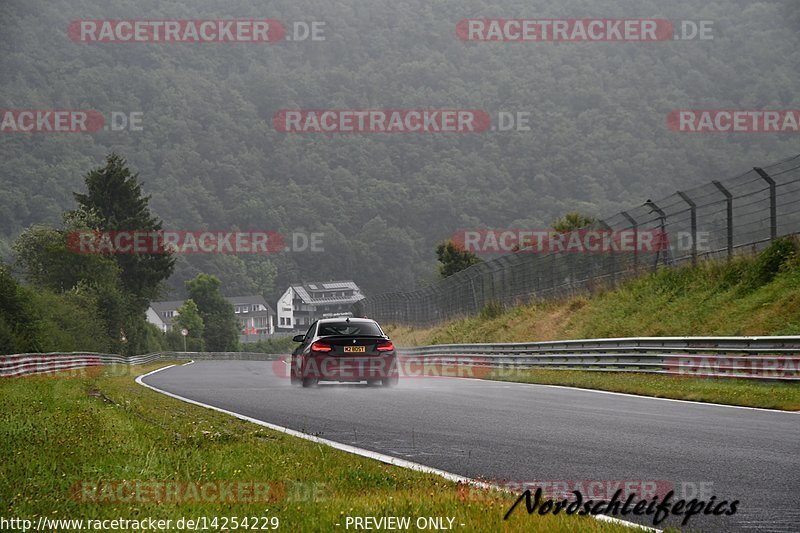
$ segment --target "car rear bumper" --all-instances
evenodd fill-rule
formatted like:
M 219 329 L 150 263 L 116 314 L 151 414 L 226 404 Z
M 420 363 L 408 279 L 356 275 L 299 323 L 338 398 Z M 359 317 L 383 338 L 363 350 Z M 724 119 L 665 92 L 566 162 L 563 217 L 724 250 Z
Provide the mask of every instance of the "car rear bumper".
M 396 379 L 400 376 L 395 355 L 367 356 L 334 356 L 316 355 L 303 358 L 301 369 L 301 377 L 324 381 L 354 382 L 367 380 Z

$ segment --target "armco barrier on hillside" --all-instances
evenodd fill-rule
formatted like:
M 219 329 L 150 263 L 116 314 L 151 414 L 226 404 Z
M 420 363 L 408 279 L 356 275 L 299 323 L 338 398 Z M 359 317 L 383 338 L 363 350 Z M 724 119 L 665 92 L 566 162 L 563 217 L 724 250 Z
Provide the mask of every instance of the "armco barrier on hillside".
M 766 379 L 788 381 L 800 381 L 800 336 L 765 336 L 761 337 L 658 337 L 572 340 L 525 343 L 438 345 L 398 349 L 402 358 L 424 360 L 431 357 L 457 366 L 464 361 L 474 362 L 477 355 L 490 368 L 494 369 L 492 375 L 502 377 L 504 373 L 529 368 L 610 372 L 627 372 L 681 375 L 697 377 L 723 377 L 747 379 Z
M 382 323 L 427 326 L 458 317 L 478 313 L 489 304 L 512 306 L 534 299 L 558 298 L 584 292 L 596 286 L 613 286 L 624 279 L 665 266 L 669 267 L 713 257 L 731 258 L 738 251 L 758 251 L 778 237 L 800 233 L 800 154 L 777 163 L 755 168 L 739 176 L 723 181 L 715 181 L 656 200 L 647 200 L 641 205 L 597 221 L 586 229 L 593 233 L 630 234 L 635 239 L 643 235 L 662 235 L 668 238 L 669 246 L 645 247 L 635 240 L 628 250 L 610 250 L 588 253 L 572 253 L 558 249 L 544 253 L 527 253 L 535 250 L 525 248 L 475 265 L 425 288 L 407 292 L 394 292 L 367 297 L 353 306 L 354 316 L 367 316 Z M 494 235 L 492 228 L 483 228 L 485 234 Z
M 723 377 L 745 379 L 800 381 L 800 336 L 765 336 L 761 337 L 658 337 L 573 340 L 525 343 L 437 345 L 397 349 L 403 369 L 414 369 L 401 373 L 404 379 L 439 377 L 489 377 L 528 368 L 614 372 L 656 373 L 697 377 Z M 273 372 L 278 377 L 289 378 L 285 355 L 239 352 L 166 352 L 130 357 L 110 354 L 76 353 L 24 354 L 0 356 L 0 378 L 98 367 L 102 365 L 133 365 L 162 361 L 189 360 L 249 360 L 274 361 Z
M 83 352 L 53 352 L 51 353 L 33 353 L 6 355 L 0 356 L 0 377 L 13 377 L 31 374 L 46 374 L 55 372 L 113 365 L 138 365 L 161 361 L 202 360 L 214 359 L 223 360 L 273 360 L 281 355 L 247 352 L 166 352 L 129 356 Z

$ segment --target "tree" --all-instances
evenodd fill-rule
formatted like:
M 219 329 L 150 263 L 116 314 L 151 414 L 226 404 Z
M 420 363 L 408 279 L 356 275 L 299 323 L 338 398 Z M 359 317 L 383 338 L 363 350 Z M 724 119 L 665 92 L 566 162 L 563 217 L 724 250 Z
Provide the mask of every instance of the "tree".
M 233 306 L 223 297 L 220 291 L 221 281 L 214 276 L 202 273 L 185 283 L 186 289 L 189 297 L 196 305 L 204 325 L 203 337 L 206 347 L 210 351 L 233 351 L 238 349 L 238 340 L 239 326 L 233 310 Z
M 0 353 L 9 354 L 40 351 L 41 347 L 39 340 L 41 329 L 40 319 L 36 314 L 29 297 L 13 277 L 5 265 L 0 265 Z
M 568 213 L 562 217 L 555 219 L 552 224 L 553 231 L 560 233 L 567 233 L 586 228 L 595 222 L 595 219 L 584 215 L 577 211 L 573 211 Z M 514 252 L 530 247 L 534 244 L 529 239 L 525 239 L 519 244 L 514 246 L 512 250 Z
M 84 212 L 77 211 L 64 214 L 64 230 L 42 225 L 30 226 L 17 238 L 13 245 L 16 263 L 24 279 L 37 289 L 42 289 L 64 296 L 64 300 L 76 305 L 83 305 L 101 317 L 99 331 L 95 331 L 96 338 L 110 339 L 105 349 L 117 353 L 130 353 L 130 346 L 120 342 L 119 330 L 131 328 L 131 322 L 137 320 L 144 321 L 141 310 L 131 308 L 129 297 L 122 291 L 118 267 L 112 258 L 98 254 L 78 253 L 71 247 L 72 237 L 76 232 L 87 231 L 89 218 Z M 56 305 L 62 304 L 55 298 Z
M 595 222 L 595 219 L 584 215 L 577 211 L 567 213 L 567 214 L 554 220 L 552 226 L 554 230 L 560 233 L 566 233 L 585 228 Z
M 80 207 L 71 214 L 90 213 L 95 221 L 95 229 L 103 232 L 124 231 L 158 231 L 162 229 L 162 222 L 151 214 L 149 207 L 150 196 L 145 196 L 137 174 L 131 174 L 124 159 L 113 153 L 106 157 L 106 166 L 91 170 L 85 177 L 87 194 L 73 193 Z M 121 271 L 121 283 L 125 291 L 142 310 L 146 309 L 148 302 L 156 298 L 160 291 L 161 283 L 171 275 L 174 269 L 175 258 L 170 253 L 156 253 L 152 254 L 115 254 L 114 259 Z
M 187 349 L 190 351 L 202 351 L 204 348 L 203 336 L 204 330 L 204 322 L 197 305 L 192 299 L 187 299 L 177 311 L 178 316 L 174 323 L 180 328 L 188 330 L 187 341 Z
M 79 207 L 63 214 L 63 230 L 41 225 L 32 226 L 22 232 L 13 245 L 17 266 L 31 286 L 20 287 L 13 278 L 0 279 L 6 290 L 0 296 L 0 349 L 14 351 L 38 349 L 86 350 L 133 354 L 159 350 L 164 337 L 145 320 L 144 307 L 149 299 L 157 294 L 159 285 L 172 272 L 173 260 L 170 255 L 128 256 L 87 253 L 80 249 L 80 233 L 90 231 L 113 231 L 123 227 L 153 231 L 160 229 L 160 221 L 151 216 L 136 177 L 131 175 L 122 159 L 112 153 L 107 159 L 106 168 L 93 170 L 86 177 L 88 195 L 74 193 Z M 36 317 L 24 315 L 25 308 L 14 302 L 20 300 L 37 312 Z
M 57 293 L 38 287 L 21 285 L 13 278 L 5 265 L 0 265 L 0 354 L 59 351 L 91 351 L 107 353 L 113 345 L 112 340 L 104 331 L 104 320 L 97 308 L 95 296 L 77 288 L 64 293 Z
M 28 228 L 19 235 L 12 246 L 16 263 L 26 281 L 38 287 L 61 293 L 70 290 L 83 282 L 88 282 L 95 286 L 103 285 L 116 286 L 119 282 L 119 268 L 111 258 L 97 254 L 87 254 L 77 253 L 69 248 L 70 233 L 87 229 L 71 225 L 62 230 L 42 225 L 35 225 Z
M 253 282 L 256 287 L 256 292 L 268 299 L 274 290 L 275 284 L 275 279 L 277 275 L 277 268 L 270 260 L 258 260 L 247 263 L 247 271 Z
M 476 264 L 483 260 L 473 253 L 464 249 L 459 245 L 452 241 L 448 240 L 442 242 L 437 246 L 436 251 L 437 258 L 439 262 L 439 274 L 441 278 L 445 278 Z

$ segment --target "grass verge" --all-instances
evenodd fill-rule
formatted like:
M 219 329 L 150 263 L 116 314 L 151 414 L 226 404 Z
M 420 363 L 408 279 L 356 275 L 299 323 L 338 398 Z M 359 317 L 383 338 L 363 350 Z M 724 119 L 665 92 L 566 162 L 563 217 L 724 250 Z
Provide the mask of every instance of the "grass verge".
M 800 384 L 742 380 L 731 378 L 700 378 L 689 376 L 677 376 L 613 372 L 599 372 L 537 369 L 505 370 L 499 372 L 489 372 L 485 379 L 516 382 L 564 386 L 634 394 L 646 396 L 761 408 L 800 411 Z
M 96 373 L 61 374 L 0 380 L 0 517 L 35 520 L 39 518 L 99 520 L 114 519 L 140 520 L 149 517 L 176 521 L 182 518 L 217 517 L 220 531 L 223 517 L 278 517 L 281 531 L 343 531 L 347 516 L 453 517 L 456 531 L 554 531 L 623 532 L 631 529 L 589 518 L 516 513 L 506 522 L 502 517 L 513 501 L 512 495 L 492 492 L 478 498 L 466 497 L 458 485 L 438 477 L 390 466 L 286 435 L 217 412 L 181 402 L 135 384 L 134 376 L 161 367 L 164 363 L 132 368 L 121 376 L 104 369 Z M 269 487 L 267 501 L 216 502 L 188 488 L 222 482 L 262 483 Z M 158 502 L 151 484 L 133 491 L 131 481 L 181 483 L 178 495 Z M 51 526 L 61 532 L 73 528 Z

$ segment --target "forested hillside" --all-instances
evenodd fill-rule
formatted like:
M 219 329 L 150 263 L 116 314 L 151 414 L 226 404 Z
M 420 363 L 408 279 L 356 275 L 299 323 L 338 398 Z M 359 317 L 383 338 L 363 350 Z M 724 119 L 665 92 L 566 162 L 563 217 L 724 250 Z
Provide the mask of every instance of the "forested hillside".
M 369 293 L 412 288 L 436 276 L 435 247 L 461 227 L 545 227 L 556 217 L 575 209 L 596 217 L 712 179 L 724 178 L 798 152 L 797 134 L 687 134 L 670 131 L 665 120 L 671 110 L 686 108 L 800 109 L 798 83 L 800 11 L 796 1 L 580 0 L 451 0 L 432 2 L 420 0 L 283 0 L 263 2 L 71 0 L 6 0 L 0 4 L 4 30 L 0 40 L 0 108 L 95 109 L 107 116 L 112 112 L 142 113 L 141 131 L 102 131 L 95 133 L 0 133 L 0 252 L 9 259 L 11 242 L 25 227 L 40 223 L 58 225 L 88 169 L 97 167 L 111 150 L 124 156 L 152 196 L 150 207 L 169 229 L 249 229 L 324 232 L 324 253 L 284 253 L 267 256 L 207 255 L 180 257 L 170 283 L 176 297 L 184 296 L 182 283 L 202 271 L 220 277 L 226 294 L 260 292 L 272 300 L 290 281 L 351 277 Z M 714 40 L 641 43 L 520 43 L 466 42 L 456 37 L 455 24 L 466 17 L 634 17 L 713 21 Z M 271 118 L 279 110 L 297 108 L 461 108 L 485 110 L 495 118 L 500 111 L 530 112 L 530 131 L 459 134 L 291 134 L 274 131 Z M 264 44 L 90 44 L 73 42 L 66 33 L 71 21 L 82 19 L 170 19 L 250 18 L 324 22 L 325 41 Z

